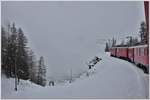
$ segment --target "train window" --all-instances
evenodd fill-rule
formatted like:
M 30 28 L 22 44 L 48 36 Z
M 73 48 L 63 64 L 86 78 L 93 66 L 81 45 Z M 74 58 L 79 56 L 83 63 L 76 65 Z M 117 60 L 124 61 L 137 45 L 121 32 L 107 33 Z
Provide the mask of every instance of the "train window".
M 136 54 L 138 57 L 138 47 L 136 50 Z
M 139 48 L 139 56 L 141 56 L 142 55 L 141 48 Z
M 119 49 L 117 49 L 117 54 L 119 51 Z
M 141 56 L 141 49 L 139 48 L 138 47 L 139 51 L 139 56 Z
M 141 56 L 144 56 L 144 48 L 141 48 Z
M 138 49 L 138 56 L 140 56 L 140 48 L 136 48 Z
M 144 48 L 144 55 L 147 55 L 147 50 L 148 49 Z

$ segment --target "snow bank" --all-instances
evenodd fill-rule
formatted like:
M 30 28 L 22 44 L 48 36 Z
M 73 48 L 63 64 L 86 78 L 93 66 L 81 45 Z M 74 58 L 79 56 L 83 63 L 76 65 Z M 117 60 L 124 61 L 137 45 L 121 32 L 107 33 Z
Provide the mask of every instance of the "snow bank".
M 65 84 L 63 84 L 54 86 L 50 86 L 42 87 L 31 83 L 31 82 L 22 80 L 17 92 L 14 91 L 14 79 L 8 79 L 2 78 L 2 98 L 11 98 L 16 99 L 16 98 L 20 99 L 21 98 L 26 99 L 30 98 L 31 99 L 60 99 L 58 98 L 67 99 L 79 99 L 77 98 L 84 99 L 106 99 L 104 98 L 111 99 L 109 98 L 118 99 L 143 99 L 148 98 L 148 75 L 145 75 L 142 70 L 139 69 L 134 65 L 126 61 L 119 59 L 111 57 L 107 54 L 97 54 L 102 57 L 102 60 L 98 63 L 95 66 L 93 70 L 94 70 L 94 74 L 89 75 L 89 77 L 87 77 L 86 73 L 85 73 L 77 79 L 70 84 L 67 80 Z

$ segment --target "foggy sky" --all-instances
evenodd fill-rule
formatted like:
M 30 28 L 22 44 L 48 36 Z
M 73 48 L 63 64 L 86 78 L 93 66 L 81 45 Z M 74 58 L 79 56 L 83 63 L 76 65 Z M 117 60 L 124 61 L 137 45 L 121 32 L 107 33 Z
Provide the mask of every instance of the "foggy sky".
M 8 21 L 17 23 L 15 24 L 22 28 L 28 38 L 29 44 L 38 57 L 40 56 L 44 56 L 46 64 L 48 68 L 48 76 L 55 75 L 61 76 L 64 73 L 69 73 L 69 69 L 73 69 L 74 73 L 85 70 L 87 67 L 84 65 L 89 57 L 93 57 L 100 52 L 104 52 L 104 47 L 106 40 L 110 39 L 114 37 L 118 39 L 120 38 L 124 38 L 129 35 L 137 35 L 139 30 L 140 22 L 144 20 L 144 13 L 143 2 L 139 1 L 129 1 L 123 2 L 117 1 L 118 2 L 89 1 L 75 1 L 77 2 L 69 1 L 47 1 L 43 2 L 21 1 L 23 2 L 16 1 L 10 2 L 12 1 L 2 1 L 2 24 L 8 23 Z

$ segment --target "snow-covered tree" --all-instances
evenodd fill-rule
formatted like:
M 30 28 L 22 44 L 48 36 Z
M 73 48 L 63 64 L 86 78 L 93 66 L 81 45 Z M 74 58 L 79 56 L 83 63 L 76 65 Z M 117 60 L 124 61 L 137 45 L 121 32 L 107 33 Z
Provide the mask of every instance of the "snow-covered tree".
M 1 63 L 2 67 L 2 72 L 5 73 L 5 71 L 7 67 L 6 68 L 7 64 L 6 62 L 7 58 L 6 60 L 7 54 L 7 41 L 8 41 L 6 36 L 6 32 L 3 26 L 1 28 L 1 36 L 2 42 L 1 40 L 2 43 L 1 48 L 1 52 L 2 56 L 1 54 L 2 59 Z
M 2 49 L 1 47 L 2 55 L 2 71 L 8 78 L 10 77 L 15 78 L 15 83 L 17 83 L 16 79 L 17 80 L 18 78 L 18 82 L 19 84 L 19 79 L 23 79 L 25 80 L 29 79 L 33 82 L 45 86 L 46 84 L 46 67 L 44 64 L 44 58 L 42 57 L 41 56 L 39 62 L 38 60 L 37 62 L 33 51 L 28 47 L 27 46 L 27 39 L 25 35 L 24 34 L 23 30 L 20 28 L 17 29 L 15 25 L 15 23 L 11 24 L 13 25 L 10 24 L 4 27 L 1 27 L 1 31 L 2 35 L 1 40 L 2 38 Z M 16 85 L 15 90 L 17 90 L 17 86 Z M 37 63 L 38 62 L 38 66 Z
M 113 37 L 112 42 L 112 46 L 113 48 L 116 44 L 116 41 Z
M 131 46 L 137 45 L 139 43 L 138 38 L 135 37 L 135 38 L 131 36 L 126 37 L 128 38 L 128 40 L 126 44 L 126 45 Z
M 132 39 L 132 44 L 135 45 L 139 43 L 138 38 L 136 38 L 136 37 Z
M 113 47 L 112 46 L 111 40 L 109 38 L 108 43 L 109 48 Z
M 29 73 L 28 60 L 27 45 L 27 39 L 24 34 L 21 28 L 18 29 L 17 45 L 17 57 L 16 58 L 17 62 L 16 66 L 17 64 L 17 74 L 18 78 L 27 79 L 29 78 Z
M 31 49 L 28 49 L 28 61 L 29 73 L 29 77 L 30 81 L 37 83 L 36 82 L 36 69 L 37 65 L 36 67 L 36 61 L 34 53 Z
M 133 44 L 133 37 L 131 36 L 126 37 L 128 38 L 128 40 L 126 44 L 129 46 L 132 46 Z
M 144 44 L 148 42 L 147 36 L 148 37 L 146 33 L 146 24 L 143 20 L 143 22 L 141 22 L 140 29 L 139 34 L 140 32 L 141 43 L 145 43 Z
M 6 59 L 8 59 L 6 61 L 7 65 L 6 68 L 7 66 L 6 71 L 6 75 L 9 77 L 14 77 L 15 75 L 16 60 L 17 50 L 17 30 L 15 26 L 15 24 L 14 22 L 11 28 L 11 33 L 9 37 L 8 38 L 7 53 Z
M 38 84 L 42 85 L 43 86 L 47 85 L 46 84 L 46 67 L 44 63 L 44 58 L 41 56 L 40 58 L 38 68 L 39 66 L 38 77 Z
M 125 43 L 124 40 L 122 40 L 120 45 L 122 46 L 126 44 Z
M 105 52 L 108 52 L 109 50 L 109 46 L 107 42 L 106 43 Z

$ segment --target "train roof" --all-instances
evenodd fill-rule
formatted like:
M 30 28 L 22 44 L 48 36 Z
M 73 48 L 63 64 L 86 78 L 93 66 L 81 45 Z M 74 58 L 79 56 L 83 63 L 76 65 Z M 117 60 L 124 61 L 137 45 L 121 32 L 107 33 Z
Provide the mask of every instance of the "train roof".
M 113 48 L 127 48 L 129 47 L 125 47 L 121 46 L 123 47 L 119 46 L 121 47 L 110 47 Z
M 148 47 L 148 45 L 146 44 L 144 45 L 130 46 L 129 48 L 135 48 L 144 47 Z
M 148 44 L 144 44 L 142 45 L 130 46 L 131 47 L 125 46 L 120 46 L 110 47 L 113 48 L 135 48 L 144 47 L 148 47 Z

